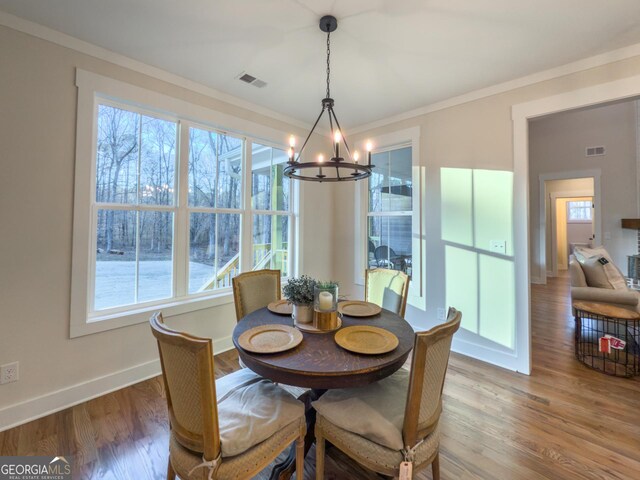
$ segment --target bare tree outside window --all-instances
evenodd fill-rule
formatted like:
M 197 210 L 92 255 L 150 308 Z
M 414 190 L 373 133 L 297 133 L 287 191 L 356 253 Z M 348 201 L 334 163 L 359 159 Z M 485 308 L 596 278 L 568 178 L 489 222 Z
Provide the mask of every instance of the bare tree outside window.
M 129 304 L 170 297 L 173 291 L 173 226 L 174 220 L 177 123 L 106 105 L 99 105 L 96 157 L 96 183 L 97 221 L 94 310 L 99 310 Z M 159 211 L 153 207 L 166 207 Z

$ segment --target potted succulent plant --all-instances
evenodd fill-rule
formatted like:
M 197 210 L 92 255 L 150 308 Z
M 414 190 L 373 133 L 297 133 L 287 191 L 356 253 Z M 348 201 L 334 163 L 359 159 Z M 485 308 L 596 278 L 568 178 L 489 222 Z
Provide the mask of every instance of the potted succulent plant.
M 292 317 L 296 323 L 311 323 L 313 319 L 314 288 L 317 282 L 314 279 L 306 275 L 301 275 L 303 276 L 290 278 L 283 288 L 283 295 L 289 302 L 293 304 L 293 312 Z

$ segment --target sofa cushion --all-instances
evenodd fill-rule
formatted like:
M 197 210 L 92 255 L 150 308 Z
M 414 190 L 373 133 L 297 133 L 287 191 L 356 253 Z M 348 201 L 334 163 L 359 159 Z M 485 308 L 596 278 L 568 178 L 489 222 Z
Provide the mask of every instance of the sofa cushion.
M 574 253 L 575 257 L 581 264 L 588 286 L 600 288 L 627 290 L 627 286 L 626 281 L 623 275 L 613 262 L 610 256 L 603 246 L 592 248 L 576 247 Z
M 582 267 L 574 255 L 572 255 L 569 264 L 569 269 L 571 284 L 572 287 L 588 287 L 585 275 Z
M 404 447 L 403 442 L 402 430 L 410 375 L 408 371 L 402 368 L 391 376 L 365 387 L 330 390 L 312 404 L 315 409 L 330 422 L 345 430 L 357 434 L 385 447 L 396 450 L 400 450 Z
M 263 378 L 248 369 L 242 369 L 223 377 L 216 381 L 216 394 L 218 405 L 218 419 L 221 443 L 222 457 L 229 457 L 237 455 L 264 441 L 292 422 L 298 422 L 305 413 L 304 404 L 296 399 L 290 394 L 269 380 Z

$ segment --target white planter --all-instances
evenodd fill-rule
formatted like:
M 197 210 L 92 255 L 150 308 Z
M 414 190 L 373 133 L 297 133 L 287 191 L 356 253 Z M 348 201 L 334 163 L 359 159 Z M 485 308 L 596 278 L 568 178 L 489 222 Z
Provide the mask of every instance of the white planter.
M 298 305 L 294 304 L 293 309 L 292 318 L 294 319 L 294 323 L 307 324 L 312 323 L 313 319 L 313 309 L 311 305 Z

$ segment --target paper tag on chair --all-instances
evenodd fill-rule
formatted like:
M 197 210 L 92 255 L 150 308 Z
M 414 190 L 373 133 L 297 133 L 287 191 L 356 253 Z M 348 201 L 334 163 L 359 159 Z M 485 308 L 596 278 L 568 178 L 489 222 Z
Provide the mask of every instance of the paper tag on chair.
M 399 480 L 411 480 L 412 478 L 412 463 L 410 462 L 404 461 L 400 463 L 399 476 Z

